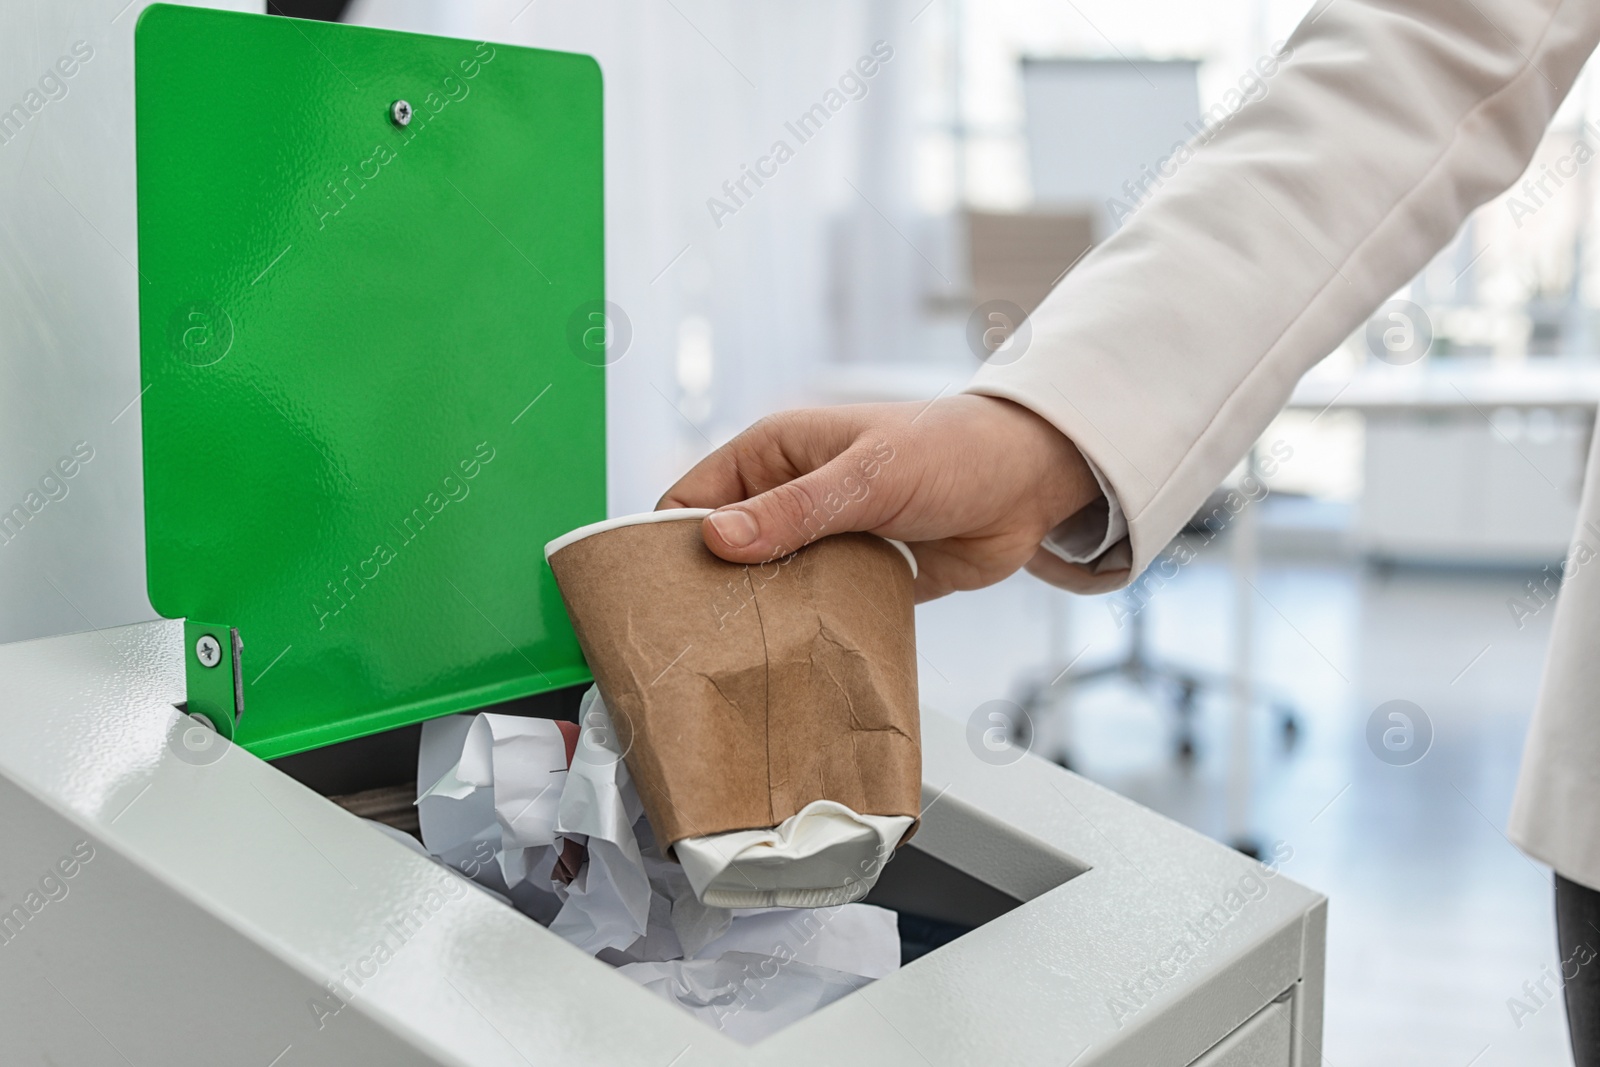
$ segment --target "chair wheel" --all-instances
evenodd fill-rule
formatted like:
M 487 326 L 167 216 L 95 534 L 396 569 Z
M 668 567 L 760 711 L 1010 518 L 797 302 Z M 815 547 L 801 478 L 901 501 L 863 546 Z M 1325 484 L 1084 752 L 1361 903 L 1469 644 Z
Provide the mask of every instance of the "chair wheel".
M 1285 750 L 1292 750 L 1296 745 L 1300 737 L 1301 729 L 1298 719 L 1292 711 L 1280 710 L 1280 717 L 1279 726 L 1281 742 Z

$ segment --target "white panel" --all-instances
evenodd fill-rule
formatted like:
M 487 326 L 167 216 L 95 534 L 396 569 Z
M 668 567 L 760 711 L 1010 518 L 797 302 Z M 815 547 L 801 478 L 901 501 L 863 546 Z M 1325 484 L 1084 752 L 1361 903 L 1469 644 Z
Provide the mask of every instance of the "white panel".
M 138 384 L 133 72 L 133 29 L 145 0 L 0 4 L 0 229 L 0 520 L 0 577 L 0 642 L 115 625 L 155 617 L 145 594 Z M 54 467 L 75 448 L 91 458 L 63 479 Z M 261 2 L 206 5 L 260 11 Z
M 1291 1029 L 1292 1013 L 1288 1000 L 1273 1002 L 1193 1063 L 1190 1067 L 1288 1067 L 1291 1055 Z
M 1123 183 L 1140 181 L 1143 168 L 1151 169 L 1194 135 L 1200 115 L 1196 62 L 1184 60 L 1169 61 L 1098 59 L 1029 60 L 1022 66 L 1031 179 L 1036 202 L 1042 205 L 1093 206 L 1105 217 L 1105 201 L 1113 196 L 1131 205 L 1144 194 L 1131 195 Z

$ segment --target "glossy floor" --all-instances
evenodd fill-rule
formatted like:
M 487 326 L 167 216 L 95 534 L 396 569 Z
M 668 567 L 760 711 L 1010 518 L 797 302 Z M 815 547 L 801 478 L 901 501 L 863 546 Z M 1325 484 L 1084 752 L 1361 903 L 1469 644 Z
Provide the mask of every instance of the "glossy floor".
M 1264 563 L 1252 591 L 1255 659 L 1263 705 L 1252 717 L 1248 831 L 1268 847 L 1292 850 L 1285 873 L 1331 897 L 1324 1061 L 1332 1067 L 1407 1064 L 1485 1067 L 1569 1064 L 1561 1006 L 1537 995 L 1538 982 L 1556 967 L 1549 870 L 1522 857 L 1503 834 L 1553 611 L 1543 610 L 1519 623 L 1506 602 L 1522 593 L 1529 575 L 1402 571 L 1384 574 L 1347 562 L 1302 560 Z M 924 705 L 965 721 L 988 700 L 1020 700 L 1030 685 L 1048 682 L 1077 657 L 1066 681 L 1125 650 L 1130 629 L 1116 598 L 1068 598 L 1023 575 L 987 591 L 948 598 L 918 609 Z M 1174 716 L 1164 692 L 1152 698 L 1118 678 L 1083 687 L 1071 698 L 1070 731 L 1058 716 L 1041 716 L 1034 746 L 1042 752 L 1069 748 L 1075 770 L 1217 838 L 1228 839 L 1229 703 L 1226 686 L 1202 693 L 1197 720 L 1197 761 L 1186 770 L 1173 758 Z M 1198 561 L 1150 597 L 1145 613 L 1152 650 L 1158 657 L 1222 676 L 1231 664 L 1237 587 L 1223 555 Z M 1367 742 L 1368 719 L 1379 705 L 1398 698 L 1420 706 L 1435 735 L 1425 757 L 1405 767 L 1381 761 Z M 1298 743 L 1286 750 L 1271 703 L 1292 707 L 1300 726 Z

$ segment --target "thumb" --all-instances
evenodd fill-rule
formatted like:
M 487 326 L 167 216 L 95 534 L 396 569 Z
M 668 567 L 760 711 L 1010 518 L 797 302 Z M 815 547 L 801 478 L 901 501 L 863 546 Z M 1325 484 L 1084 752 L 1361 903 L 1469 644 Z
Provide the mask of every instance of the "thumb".
M 821 537 L 839 533 L 874 529 L 889 515 L 884 492 L 870 484 L 882 464 L 871 448 L 852 447 L 817 469 L 742 502 L 716 509 L 703 523 L 703 537 L 708 548 L 718 556 L 731 562 L 755 564 L 782 557 Z

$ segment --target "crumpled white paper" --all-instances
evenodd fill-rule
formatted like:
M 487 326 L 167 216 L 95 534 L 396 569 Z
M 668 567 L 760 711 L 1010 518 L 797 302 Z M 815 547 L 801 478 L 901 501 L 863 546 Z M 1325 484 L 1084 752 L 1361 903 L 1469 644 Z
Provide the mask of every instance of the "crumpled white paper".
M 557 915 L 563 902 L 550 885 L 549 872 L 554 866 L 557 852 L 547 845 L 530 865 L 519 848 L 513 848 L 523 865 L 520 871 L 504 857 L 507 850 L 493 791 L 492 729 L 484 728 L 475 736 L 471 732 L 479 719 L 515 719 L 507 716 L 482 715 L 474 717 L 461 715 L 430 720 L 424 724 L 418 764 L 420 796 L 417 803 L 422 839 L 429 853 L 443 864 L 512 901 L 515 906 L 545 925 Z M 559 742 L 559 729 L 552 723 L 542 723 Z M 483 785 L 464 779 L 462 775 L 476 775 Z M 508 878 L 506 866 L 513 868 Z
M 547 720 L 491 714 L 450 716 L 425 722 L 418 762 L 418 811 L 427 853 L 511 903 L 565 939 L 742 1042 L 755 1041 L 899 967 L 899 940 L 894 912 L 856 902 L 837 907 L 733 910 L 701 904 L 681 864 L 663 856 L 641 808 L 603 701 L 592 687 L 580 704 L 579 731 L 570 766 L 560 725 Z M 563 855 L 582 859 L 569 883 L 558 876 Z
M 709 959 L 730 951 L 767 955 L 874 979 L 886 976 L 899 968 L 900 948 L 897 913 L 880 907 L 846 905 L 815 909 L 773 908 L 734 912 L 734 920 L 726 932 L 691 955 Z
M 628 964 L 620 968 L 621 972 L 744 1044 L 754 1043 L 857 989 L 870 983 L 872 979 L 799 962 L 744 952 L 730 952 L 716 958 Z
M 564 836 L 583 835 L 587 838 L 588 861 L 565 890 L 566 903 L 550 926 L 551 930 L 591 954 L 606 948 L 624 949 L 646 934 L 652 893 L 633 827 L 642 815 L 642 807 L 622 759 L 622 751 L 596 687 L 591 687 L 580 704 L 579 721 L 582 727 L 564 791 L 560 795 L 555 830 Z

